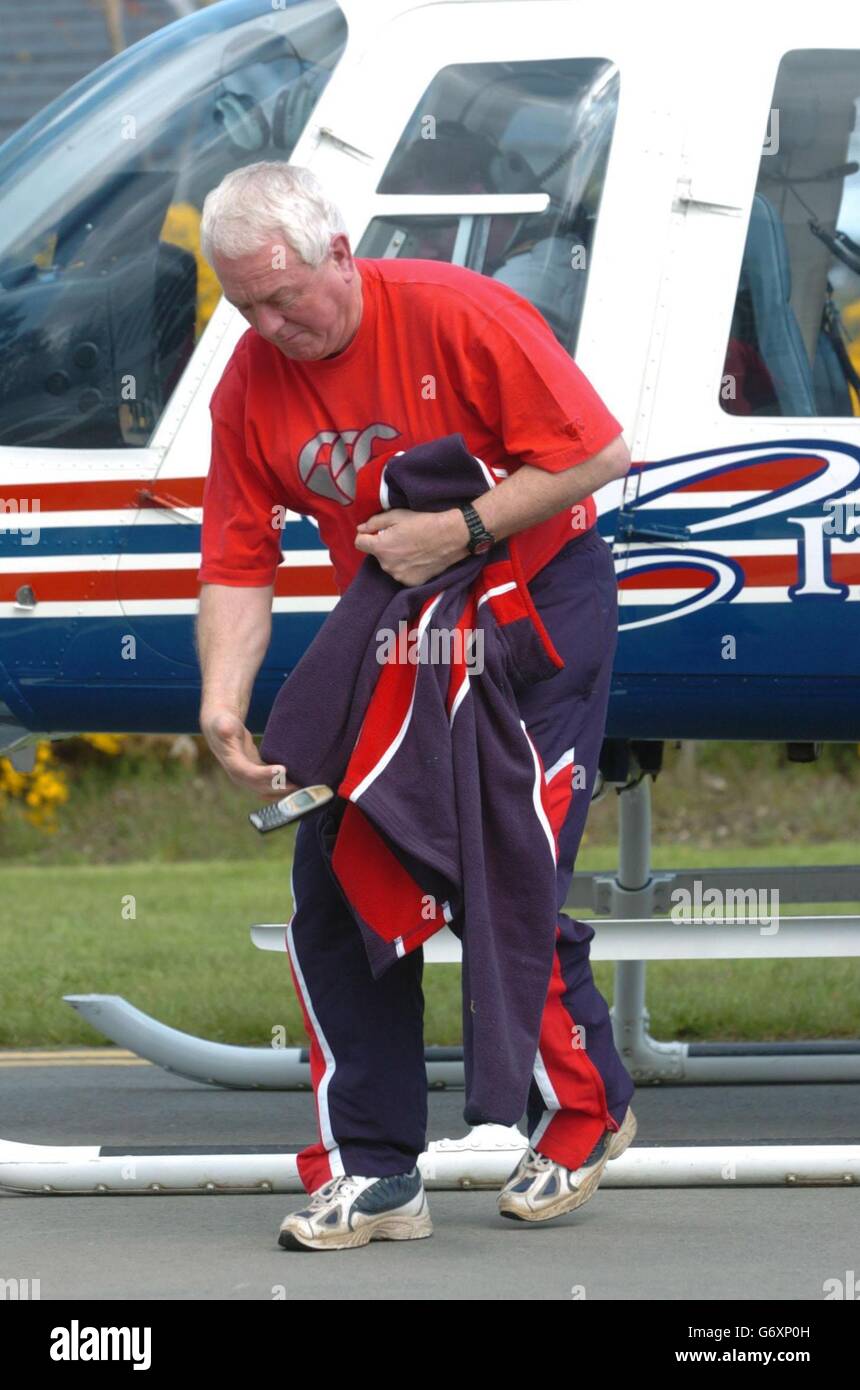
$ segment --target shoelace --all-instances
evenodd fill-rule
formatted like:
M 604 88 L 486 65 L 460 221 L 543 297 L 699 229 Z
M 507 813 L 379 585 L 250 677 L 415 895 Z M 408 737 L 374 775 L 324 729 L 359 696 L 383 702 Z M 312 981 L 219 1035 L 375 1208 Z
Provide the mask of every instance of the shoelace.
M 530 1148 L 526 1156 L 524 1163 L 524 1172 L 536 1173 L 545 1171 L 554 1165 L 554 1161 L 550 1157 Z
M 530 1175 L 547 1171 L 551 1167 L 556 1166 L 554 1160 L 530 1147 L 524 1162 L 523 1176 L 527 1173 Z M 591 1159 L 591 1154 L 587 1157 Z M 564 1166 L 559 1164 L 560 1167 Z
M 308 1206 L 311 1210 L 315 1210 L 331 1201 L 342 1197 L 355 1195 L 360 1189 L 361 1179 L 353 1175 L 342 1174 L 332 1180 L 311 1196 Z

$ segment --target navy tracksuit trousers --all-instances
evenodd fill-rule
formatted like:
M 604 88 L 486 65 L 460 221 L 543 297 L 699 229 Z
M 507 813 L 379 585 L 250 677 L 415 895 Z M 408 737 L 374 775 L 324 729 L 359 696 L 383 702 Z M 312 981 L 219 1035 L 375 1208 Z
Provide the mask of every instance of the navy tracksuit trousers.
M 332 873 L 329 858 L 337 829 L 337 813 L 327 807 L 298 823 L 292 881 L 294 911 L 286 932 L 289 961 L 308 1036 L 319 1138 L 298 1155 L 298 1172 L 308 1193 L 340 1173 L 378 1177 L 409 1170 L 426 1146 L 428 1106 L 423 1033 L 422 948 L 411 951 L 374 982 L 362 938 Z M 585 823 L 603 736 L 617 633 L 617 588 L 611 551 L 595 527 L 572 540 L 528 583 L 535 605 L 566 668 L 550 679 L 530 687 L 517 699 L 520 714 L 548 772 L 572 753 L 582 783 L 558 812 L 558 906 L 564 905 Z M 594 984 L 588 955 L 594 928 L 559 911 L 554 958 L 526 1110 L 527 1131 L 534 1147 L 571 1169 L 581 1165 L 606 1128 L 619 1129 L 635 1086 L 615 1047 L 607 1003 Z M 468 1116 L 471 1123 L 518 1124 L 523 1112 L 514 1097 L 507 1114 Z M 464 1049 L 469 1052 L 471 1028 L 464 1012 Z M 469 998 L 464 955 L 463 997 Z

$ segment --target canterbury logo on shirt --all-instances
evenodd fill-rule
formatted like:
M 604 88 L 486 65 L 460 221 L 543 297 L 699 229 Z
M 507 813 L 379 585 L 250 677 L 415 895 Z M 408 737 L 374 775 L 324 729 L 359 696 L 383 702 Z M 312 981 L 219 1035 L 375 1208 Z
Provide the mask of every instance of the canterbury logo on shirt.
M 298 473 L 303 484 L 312 492 L 346 506 L 355 499 L 356 473 L 370 460 L 374 441 L 378 439 L 392 440 L 400 436 L 400 431 L 390 425 L 375 421 L 361 429 L 334 430 L 330 429 L 320 431 L 301 448 L 298 461 Z

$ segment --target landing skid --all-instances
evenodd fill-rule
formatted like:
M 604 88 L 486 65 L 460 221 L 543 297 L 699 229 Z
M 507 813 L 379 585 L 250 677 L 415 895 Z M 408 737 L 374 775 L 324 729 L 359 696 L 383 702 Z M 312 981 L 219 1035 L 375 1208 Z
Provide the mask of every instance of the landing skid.
M 229 1153 L 200 1148 L 141 1149 L 100 1146 L 47 1146 L 0 1141 L 0 1187 L 21 1193 L 42 1194 L 133 1195 L 289 1193 L 305 1192 L 297 1173 L 296 1154 L 267 1146 L 237 1147 Z M 856 1186 L 860 1181 L 860 1145 L 715 1146 L 631 1148 L 607 1165 L 601 1184 L 603 1188 L 663 1188 L 765 1186 Z M 442 1190 L 498 1189 L 510 1176 L 527 1144 L 518 1129 L 484 1124 L 462 1139 L 434 1141 L 418 1160 L 426 1187 Z
M 178 1076 L 204 1084 L 236 1089 L 298 1090 L 311 1088 L 308 1049 L 299 1047 L 241 1046 L 209 1041 L 168 1026 L 138 1009 L 119 995 L 63 995 L 65 1000 L 94 1028 L 120 1046 Z M 428 1084 L 435 1087 L 451 1086 L 462 1087 L 464 1083 L 462 1049 L 437 1047 L 426 1049 Z

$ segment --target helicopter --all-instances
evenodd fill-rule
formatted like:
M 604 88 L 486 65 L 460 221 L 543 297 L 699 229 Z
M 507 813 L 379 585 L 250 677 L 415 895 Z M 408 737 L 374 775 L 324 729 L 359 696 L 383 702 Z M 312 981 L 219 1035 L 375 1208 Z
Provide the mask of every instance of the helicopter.
M 720 6 L 719 20 L 696 33 L 682 4 L 654 10 L 621 0 L 609 10 L 571 0 L 464 0 L 456 4 L 385 0 L 226 0 L 176 21 L 110 60 L 44 109 L 0 147 L 0 752 L 22 751 L 39 739 L 92 731 L 197 733 L 201 682 L 194 644 L 203 489 L 209 462 L 209 399 L 247 323 L 223 297 L 198 245 L 202 201 L 228 171 L 264 158 L 311 167 L 343 211 L 356 256 L 440 258 L 501 280 L 529 298 L 623 425 L 633 468 L 596 494 L 597 525 L 614 552 L 620 603 L 619 638 L 607 724 L 607 738 L 767 740 L 802 746 L 860 738 L 860 16 L 796 3 Z M 288 512 L 274 597 L 272 639 L 247 713 L 250 730 L 260 733 L 277 691 L 339 599 L 327 551 L 311 518 Z M 346 494 L 377 443 L 360 417 L 322 443 L 318 459 Z

